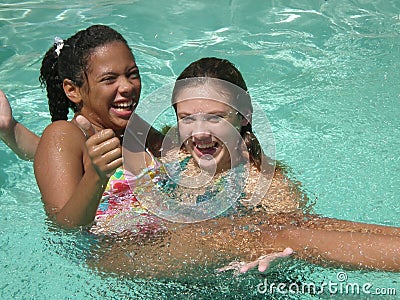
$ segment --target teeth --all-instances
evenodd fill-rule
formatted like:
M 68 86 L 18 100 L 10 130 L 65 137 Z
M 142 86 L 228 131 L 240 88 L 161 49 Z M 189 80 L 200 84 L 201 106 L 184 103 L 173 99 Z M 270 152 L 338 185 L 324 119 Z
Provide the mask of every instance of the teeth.
M 126 109 L 131 107 L 133 103 L 133 100 L 132 100 L 128 102 L 122 102 L 113 104 L 113 107 L 118 110 L 121 110 Z
M 200 149 L 212 148 L 214 145 L 213 143 L 208 143 L 210 144 L 196 144 L 196 147 Z

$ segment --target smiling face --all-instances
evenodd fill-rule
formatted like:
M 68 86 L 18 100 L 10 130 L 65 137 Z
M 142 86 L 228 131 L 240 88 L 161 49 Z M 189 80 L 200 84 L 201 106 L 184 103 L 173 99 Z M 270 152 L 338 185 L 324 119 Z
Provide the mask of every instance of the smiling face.
M 86 117 L 93 125 L 99 129 L 108 128 L 114 129 L 117 134 L 123 132 L 131 115 L 138 103 L 141 90 L 141 82 L 138 68 L 130 50 L 123 42 L 113 42 L 97 48 L 90 57 L 88 63 L 89 67 L 87 73 L 86 82 L 79 90 L 81 105 L 80 113 Z
M 241 127 L 247 123 L 246 119 L 232 107 L 228 103 L 227 95 L 222 95 L 214 92 L 210 89 L 206 90 L 202 97 L 197 98 L 193 98 L 193 88 L 189 88 L 179 92 L 176 98 L 188 100 L 177 101 L 176 108 L 176 112 L 179 124 L 179 131 L 181 140 L 187 150 L 193 157 L 196 162 L 205 170 L 215 170 L 219 172 L 230 169 L 238 164 L 243 159 L 241 155 L 242 144 L 242 139 L 240 135 Z

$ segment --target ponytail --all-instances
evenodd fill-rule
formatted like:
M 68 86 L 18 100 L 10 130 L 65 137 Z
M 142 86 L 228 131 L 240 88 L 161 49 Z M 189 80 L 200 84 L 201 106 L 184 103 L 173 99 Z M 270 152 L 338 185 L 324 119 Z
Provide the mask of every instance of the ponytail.
M 41 85 L 46 87 L 49 109 L 51 116 L 51 121 L 53 122 L 59 120 L 67 120 L 68 116 L 69 108 L 72 108 L 75 112 L 76 108 L 75 103 L 71 102 L 66 95 L 63 88 L 63 82 L 59 76 L 58 67 L 58 61 L 59 57 L 55 51 L 55 46 L 52 46 L 46 53 L 44 57 L 40 71 L 40 76 L 39 78 Z
M 263 153 L 262 148 L 257 138 L 253 132 L 252 130 L 252 126 L 249 122 L 247 125 L 242 127 L 241 131 L 241 135 L 245 143 L 247 150 L 249 154 L 250 160 L 254 165 L 257 169 L 259 171 L 261 171 L 261 167 L 263 158 Z

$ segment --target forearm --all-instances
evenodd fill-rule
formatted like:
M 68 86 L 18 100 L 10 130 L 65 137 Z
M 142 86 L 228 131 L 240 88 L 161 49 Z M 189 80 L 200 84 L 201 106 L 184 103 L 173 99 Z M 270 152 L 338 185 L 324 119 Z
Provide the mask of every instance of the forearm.
M 100 178 L 96 173 L 91 174 L 90 172 L 86 172 L 77 186 L 73 194 L 68 201 L 59 211 L 54 214 L 55 219 L 57 223 L 64 227 L 75 227 L 88 225 L 92 223 L 95 217 L 97 209 L 108 180 Z
M 374 234 L 355 232 L 345 232 L 316 229 L 308 229 L 290 227 L 278 232 L 276 243 L 282 247 L 290 247 L 296 252 L 299 257 L 318 263 L 329 263 L 360 268 L 369 268 L 388 271 L 400 271 L 400 238 L 395 236 L 379 234 Z
M 400 227 L 394 227 L 381 225 L 356 222 L 331 218 L 323 217 L 316 215 L 314 216 L 308 215 L 305 221 L 301 221 L 301 227 L 312 229 L 324 229 L 332 231 L 338 231 L 368 233 L 390 235 L 400 237 Z
M 12 119 L 10 127 L 8 131 L 1 135 L 1 138 L 5 144 L 7 144 L 18 156 L 20 158 L 24 160 L 33 160 L 40 138 L 35 134 L 19 123 L 14 119 Z
M 391 235 L 395 236 L 400 237 L 400 228 L 398 227 L 384 226 L 382 225 L 370 224 L 355 222 L 345 220 L 331 219 L 331 222 L 336 223 L 342 228 L 346 228 L 350 230 L 353 230 L 358 231 L 364 233 L 372 233 L 386 235 Z M 329 219 L 327 218 L 322 218 L 325 219 Z

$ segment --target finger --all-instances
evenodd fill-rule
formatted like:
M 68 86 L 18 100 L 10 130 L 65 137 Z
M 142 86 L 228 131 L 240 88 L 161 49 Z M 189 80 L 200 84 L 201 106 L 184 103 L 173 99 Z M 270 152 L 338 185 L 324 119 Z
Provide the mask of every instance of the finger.
M 122 157 L 119 158 L 105 163 L 100 166 L 101 165 L 96 165 L 96 167 L 95 167 L 98 172 L 101 172 L 98 174 L 105 174 L 108 178 L 112 176 L 114 174 L 115 170 L 122 166 Z
M 93 162 L 94 164 L 99 166 L 102 165 L 106 166 L 110 164 L 114 161 L 120 159 L 122 159 L 122 152 L 120 148 L 114 148 L 101 155 L 94 157 L 93 158 Z
M 4 91 L 0 89 L 0 99 L 2 100 L 6 99 L 6 96 L 4 92 L 2 92 Z
M 102 142 L 98 144 L 96 144 L 91 140 L 95 137 L 94 136 L 86 142 L 88 150 L 89 156 L 93 159 L 97 157 L 101 157 L 105 155 L 109 152 L 114 150 L 117 149 L 122 153 L 122 152 L 119 139 L 117 137 L 113 137 Z M 97 139 L 96 142 L 98 141 Z
M 259 257 L 259 262 L 258 269 L 260 272 L 264 272 L 269 266 L 271 262 L 279 258 L 284 258 L 290 256 L 293 252 L 294 251 L 290 248 L 285 248 L 284 251 L 268 255 L 261 259 Z
M 275 258 L 270 258 L 272 259 L 264 259 L 266 260 L 259 261 L 258 270 L 261 272 L 263 272 L 267 270 L 270 264 L 274 259 Z
M 93 126 L 88 119 L 81 115 L 78 115 L 75 119 L 77 124 L 84 134 L 86 138 L 87 139 L 95 134 L 95 130 Z
M 9 102 L 5 94 L 1 89 L 0 92 L 0 113 L 3 115 L 10 115 L 11 117 L 11 107 Z
M 286 257 L 291 255 L 293 253 L 293 249 L 288 247 L 283 250 L 284 251 L 279 252 L 271 253 L 267 255 L 259 257 L 258 260 L 260 261 L 267 260 L 271 258 L 273 259 L 278 258 Z
M 242 273 L 244 273 L 251 269 L 255 268 L 259 263 L 259 261 L 257 260 L 246 264 L 240 268 L 239 272 Z
M 240 270 L 240 268 L 247 264 L 244 262 L 240 262 L 234 261 L 230 263 L 227 266 L 217 269 L 217 272 L 222 272 L 230 270 Z
M 293 252 L 294 251 L 290 248 L 286 248 L 281 252 L 275 253 L 271 255 L 274 258 L 281 258 L 286 257 L 292 254 Z
M 286 247 L 282 253 L 286 256 L 290 256 L 289 255 L 293 254 L 294 250 L 292 248 L 288 247 L 287 248 Z
M 115 132 L 111 129 L 105 129 L 96 133 L 89 138 L 86 142 L 86 144 L 88 148 L 92 147 L 96 147 L 100 146 L 104 147 L 108 143 L 110 143 L 115 146 L 113 143 L 117 142 L 117 145 L 121 145 L 119 139 L 115 137 Z
M 108 177 L 111 177 L 118 168 L 122 166 L 122 158 L 117 158 L 119 159 L 114 160 L 107 165 L 108 172 L 107 170 L 106 172 Z

